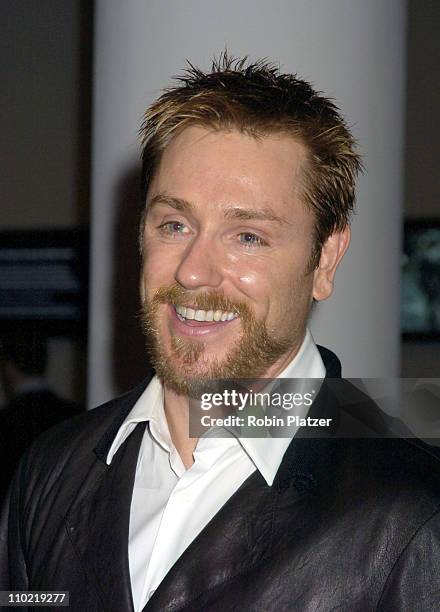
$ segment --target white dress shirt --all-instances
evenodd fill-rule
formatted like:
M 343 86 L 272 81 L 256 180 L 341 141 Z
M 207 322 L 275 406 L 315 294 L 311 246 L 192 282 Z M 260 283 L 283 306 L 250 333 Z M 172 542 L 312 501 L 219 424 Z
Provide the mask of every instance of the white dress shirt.
M 171 439 L 164 410 L 163 387 L 158 378 L 154 377 L 122 424 L 110 448 L 107 459 L 109 465 L 116 452 L 139 422 L 147 422 L 138 458 L 130 514 L 129 543 L 129 565 L 134 607 L 136 612 L 142 609 L 172 566 L 200 532 L 246 479 L 258 468 L 268 485 L 272 485 L 281 461 L 294 433 L 288 438 L 272 438 L 200 437 L 193 455 L 194 463 L 187 471 Z M 304 340 L 298 353 L 278 378 L 309 378 L 324 379 L 325 367 L 309 330 L 307 330 Z M 309 408 L 305 407 L 301 416 L 306 416 Z

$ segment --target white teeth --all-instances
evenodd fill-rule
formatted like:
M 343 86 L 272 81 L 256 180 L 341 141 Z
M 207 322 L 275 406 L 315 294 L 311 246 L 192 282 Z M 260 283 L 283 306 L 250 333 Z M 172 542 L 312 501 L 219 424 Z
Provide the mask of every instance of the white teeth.
M 195 320 L 200 322 L 209 321 L 207 322 L 217 321 L 230 321 L 239 316 L 235 313 L 231 312 L 226 312 L 219 310 L 214 311 L 212 310 L 207 311 L 200 309 L 196 310 L 188 307 L 180 306 L 176 306 L 175 309 L 178 316 L 180 320 Z
M 175 308 L 177 313 L 183 317 L 185 317 L 187 308 L 183 306 L 176 306 Z
M 186 319 L 190 319 L 190 320 L 194 319 L 195 315 L 195 310 L 191 308 L 186 308 L 186 312 L 185 317 Z
M 194 318 L 195 320 L 200 321 L 205 321 L 205 319 L 206 311 L 202 310 L 197 310 L 195 313 Z

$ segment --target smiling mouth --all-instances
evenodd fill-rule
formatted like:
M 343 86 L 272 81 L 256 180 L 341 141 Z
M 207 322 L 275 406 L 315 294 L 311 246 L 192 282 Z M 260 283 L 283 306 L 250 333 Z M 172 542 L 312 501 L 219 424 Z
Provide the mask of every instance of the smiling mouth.
M 187 321 L 192 320 L 200 322 L 220 322 L 231 321 L 239 316 L 238 314 L 230 311 L 196 309 L 189 307 L 173 305 L 179 320 L 184 322 Z

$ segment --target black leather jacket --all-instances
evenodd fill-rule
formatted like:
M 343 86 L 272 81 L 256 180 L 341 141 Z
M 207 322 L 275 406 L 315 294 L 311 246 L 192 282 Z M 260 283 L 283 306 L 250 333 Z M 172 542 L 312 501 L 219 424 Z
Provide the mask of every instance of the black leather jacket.
M 289 446 L 273 485 L 269 487 L 257 470 L 226 503 L 177 561 L 145 607 L 145 612 L 181 611 L 342 612 L 440 611 L 440 474 L 438 457 L 420 444 L 400 439 L 313 439 L 299 433 Z M 0 533 L 0 590 L 70 590 L 70 612 L 123 612 L 133 610 L 128 561 L 128 532 L 131 494 L 143 425 L 138 425 L 108 467 L 104 460 L 118 428 L 148 381 L 132 392 L 97 409 L 63 423 L 42 435 L 22 460 L 4 511 Z M 335 400 L 325 396 L 321 406 L 344 418 Z

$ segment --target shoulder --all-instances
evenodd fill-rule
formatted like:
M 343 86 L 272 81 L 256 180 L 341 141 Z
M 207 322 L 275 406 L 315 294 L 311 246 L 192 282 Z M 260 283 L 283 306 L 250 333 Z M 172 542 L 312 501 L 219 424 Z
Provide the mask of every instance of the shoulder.
M 436 499 L 440 500 L 440 457 L 437 449 L 415 438 L 369 438 L 344 441 L 344 462 L 351 478 L 355 479 L 360 487 L 373 486 L 377 489 L 386 488 L 389 492 L 404 490 L 409 493 L 421 488 L 431 492 Z
M 336 440 L 333 468 L 335 472 L 327 481 L 327 485 L 334 487 L 329 495 L 338 497 L 339 513 L 347 512 L 352 518 L 356 515 L 358 523 L 364 525 L 372 538 L 381 532 L 387 538 L 394 532 L 396 545 L 404 547 L 422 525 L 440 512 L 440 460 L 436 450 L 418 440 L 396 438 L 392 439 Z
M 440 462 L 437 449 L 415 439 L 382 440 L 388 444 L 373 455 L 377 465 L 371 467 L 372 477 L 367 483 L 369 500 L 376 499 L 375 508 L 371 502 L 363 508 L 366 515 L 365 522 L 370 529 L 370 541 L 377 542 L 376 555 L 383 557 L 383 566 L 388 570 L 384 574 L 385 580 L 377 610 L 409 609 L 414 610 L 438 610 L 440 603 L 440 583 L 437 569 L 440 558 Z
M 41 449 L 50 448 L 50 454 L 58 449 L 64 449 L 64 452 L 72 452 L 73 448 L 79 444 L 93 449 L 109 428 L 117 429 L 130 411 L 149 382 L 144 381 L 133 389 L 91 410 L 79 414 L 58 424 L 42 434 L 33 445 L 32 449 L 34 453 L 42 452 Z
M 39 481 L 43 480 L 48 482 L 61 476 L 66 477 L 79 478 L 97 458 L 97 452 L 100 448 L 104 452 L 106 442 L 111 441 L 111 437 L 115 435 L 126 416 L 130 411 L 149 382 L 145 381 L 132 390 L 96 408 L 63 421 L 52 427 L 40 435 L 31 445 L 21 461 L 21 473 L 25 474 L 26 488 L 32 488 Z

